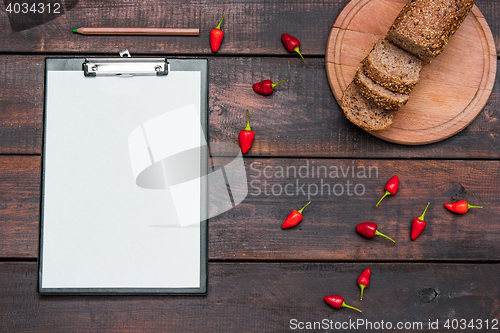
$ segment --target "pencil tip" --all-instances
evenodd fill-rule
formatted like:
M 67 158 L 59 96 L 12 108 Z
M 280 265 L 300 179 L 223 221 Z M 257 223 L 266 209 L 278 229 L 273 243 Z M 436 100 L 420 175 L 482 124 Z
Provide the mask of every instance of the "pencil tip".
M 73 29 L 73 32 L 76 33 L 78 32 L 78 29 Z

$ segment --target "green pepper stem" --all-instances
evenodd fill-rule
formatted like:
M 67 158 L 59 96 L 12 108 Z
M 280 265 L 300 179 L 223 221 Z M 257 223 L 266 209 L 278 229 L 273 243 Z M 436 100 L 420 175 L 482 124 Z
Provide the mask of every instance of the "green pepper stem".
M 423 213 L 420 217 L 418 217 L 419 220 L 424 221 L 424 217 L 427 210 L 430 204 L 430 203 L 429 201 Z
M 299 49 L 299 46 L 298 46 L 293 49 L 293 50 L 299 54 L 300 56 L 304 61 L 305 63 L 305 60 L 301 53 Z
M 367 287 L 363 284 L 359 284 L 359 286 L 361 289 L 361 296 L 360 300 L 362 300 L 364 288 Z
M 360 312 L 362 312 L 362 311 L 354 307 L 348 305 L 343 302 L 341 306 L 342 307 L 344 307 L 356 310 Z
M 473 206 L 469 204 L 468 205 L 468 209 L 473 208 L 484 208 L 481 206 Z
M 247 108 L 246 112 L 247 110 L 247 124 L 244 130 L 247 131 L 251 131 L 250 125 L 249 122 L 249 111 Z
M 379 235 L 384 237 L 390 240 L 396 244 L 396 242 L 391 238 L 381 233 L 377 230 L 375 231 L 375 235 Z
M 225 15 L 225 13 L 223 13 L 223 15 L 219 23 L 215 29 L 219 29 L 220 31 L 220 27 L 222 22 Z
M 390 193 L 387 189 L 384 195 L 379 201 L 376 205 L 377 208 L 381 202 L 386 196 L 391 195 L 391 191 Z
M 279 84 L 283 82 L 288 81 L 288 79 L 283 79 L 285 80 L 282 80 L 276 83 L 272 83 L 272 89 L 273 89 Z
M 302 213 L 302 212 L 304 209 L 305 208 L 312 202 L 310 200 L 303 208 L 298 211 L 301 215 Z

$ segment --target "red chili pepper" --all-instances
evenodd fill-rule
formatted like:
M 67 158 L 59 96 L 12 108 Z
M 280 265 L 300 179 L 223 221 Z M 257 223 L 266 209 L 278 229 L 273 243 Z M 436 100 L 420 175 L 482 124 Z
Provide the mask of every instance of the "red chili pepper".
M 302 212 L 311 202 L 310 200 L 300 211 L 294 210 L 289 214 L 285 220 L 282 225 L 282 229 L 290 228 L 298 224 L 303 218 Z
M 325 297 L 324 298 L 325 302 L 329 305 L 336 309 L 340 309 L 342 307 L 350 308 L 356 310 L 360 312 L 362 312 L 362 311 L 354 307 L 345 304 L 344 299 L 342 296 L 336 295 L 330 295 Z
M 387 238 L 396 244 L 394 240 L 387 236 L 377 231 L 377 224 L 376 224 L 372 222 L 365 222 L 358 224 L 356 227 L 356 231 L 360 234 L 368 238 L 373 238 L 375 234 L 376 235 L 379 235 Z
M 395 175 L 387 182 L 384 188 L 386 192 L 385 193 L 384 195 L 379 201 L 376 205 L 378 208 L 378 206 L 383 199 L 388 195 L 395 195 L 398 190 L 399 186 L 399 179 L 397 175 Z
M 414 240 L 423 232 L 426 226 L 426 222 L 424 221 L 424 217 L 427 210 L 430 204 L 430 202 L 429 202 L 426 207 L 423 213 L 420 217 L 416 218 L 413 219 L 411 230 L 411 239 Z
M 247 124 L 244 130 L 240 131 L 239 136 L 239 141 L 241 149 L 243 154 L 247 153 L 250 149 L 253 143 L 255 137 L 255 133 L 251 130 L 249 122 L 249 110 L 247 110 Z
M 362 300 L 364 288 L 368 287 L 370 283 L 370 280 L 371 272 L 370 268 L 368 268 L 363 271 L 363 272 L 359 277 L 357 281 L 358 286 L 361 288 L 361 300 Z
M 305 63 L 305 60 L 302 55 L 299 48 L 301 44 L 299 40 L 296 38 L 288 34 L 282 34 L 281 36 L 281 40 L 285 47 L 289 52 L 297 52 L 304 61 Z
M 484 208 L 481 206 L 473 206 L 469 204 L 465 200 L 461 200 L 454 203 L 446 203 L 445 206 L 447 209 L 451 211 L 459 214 L 463 214 L 467 213 L 470 208 Z
M 271 80 L 264 80 L 253 85 L 253 90 L 257 93 L 264 95 L 269 95 L 273 93 L 275 87 L 279 84 L 283 82 L 288 81 L 288 79 L 285 79 L 273 84 Z
M 224 33 L 220 28 L 222 22 L 225 15 L 225 13 L 223 13 L 223 15 L 219 23 L 216 28 L 210 30 L 210 42 L 211 48 L 213 52 L 217 52 L 218 51 L 223 40 L 224 34 Z

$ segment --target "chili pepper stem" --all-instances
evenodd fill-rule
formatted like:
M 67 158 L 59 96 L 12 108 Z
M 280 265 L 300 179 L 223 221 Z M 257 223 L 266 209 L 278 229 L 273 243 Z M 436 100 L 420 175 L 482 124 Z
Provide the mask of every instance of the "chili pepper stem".
M 225 15 L 225 13 L 223 13 L 223 15 L 219 23 L 215 29 L 219 29 L 220 31 L 220 27 L 222 22 Z
M 375 235 L 379 235 L 384 237 L 390 240 L 395 244 L 397 243 L 391 238 L 381 233 L 377 230 L 375 232 Z
M 484 208 L 481 206 L 473 206 L 469 204 L 468 205 L 468 209 L 473 208 Z
M 381 202 L 386 196 L 391 195 L 391 194 L 387 189 L 384 195 L 379 201 L 376 205 L 377 208 L 378 206 Z
M 361 290 L 361 295 L 360 300 L 362 300 L 364 288 L 367 287 L 363 284 L 358 285 L 360 286 Z
M 304 61 L 305 63 L 305 60 L 301 53 L 299 49 L 299 46 L 298 46 L 293 49 L 293 50 L 299 54 L 299 55 Z
M 342 307 L 344 307 L 356 310 L 360 312 L 362 312 L 362 311 L 354 307 L 348 305 L 343 302 L 341 306 Z
M 288 81 L 288 79 L 283 79 L 285 80 L 282 80 L 276 83 L 272 83 L 272 89 L 273 89 L 279 84 L 283 82 Z
M 429 201 L 423 213 L 420 217 L 418 217 L 419 220 L 424 221 L 424 217 L 427 210 L 430 204 L 430 203 Z
M 304 209 L 305 208 L 312 202 L 310 200 L 303 208 L 298 211 L 301 215 L 302 213 L 302 212 Z
M 250 125 L 249 122 L 249 111 L 247 108 L 246 112 L 247 110 L 247 124 L 244 130 L 247 131 L 251 131 Z

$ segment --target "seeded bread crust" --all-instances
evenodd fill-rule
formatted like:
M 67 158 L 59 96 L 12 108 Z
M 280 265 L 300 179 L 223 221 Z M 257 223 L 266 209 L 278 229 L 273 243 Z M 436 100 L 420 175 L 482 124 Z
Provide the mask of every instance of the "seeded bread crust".
M 474 4 L 473 0 L 409 0 L 400 13 L 390 28 L 387 34 L 387 39 L 401 48 L 415 55 L 427 63 L 439 55 L 442 51 L 452 35 L 455 33 L 471 10 Z
M 364 74 L 361 67 L 357 72 L 354 81 L 359 90 L 364 97 L 376 103 L 379 107 L 390 110 L 396 110 L 403 106 L 407 103 L 409 96 L 406 94 L 395 93 L 381 86 L 374 82 Z
M 364 74 L 378 84 L 394 92 L 406 94 L 409 94 L 419 81 L 419 73 L 423 66 L 423 62 L 418 58 L 411 54 L 403 50 L 386 40 L 379 40 L 374 46 L 373 50 L 369 54 L 363 61 L 363 68 Z
M 341 102 L 341 107 L 346 117 L 354 124 L 366 130 L 379 131 L 387 129 L 392 123 L 397 111 L 395 110 L 385 110 L 373 102 L 363 97 L 354 82 L 351 82 L 343 94 Z

